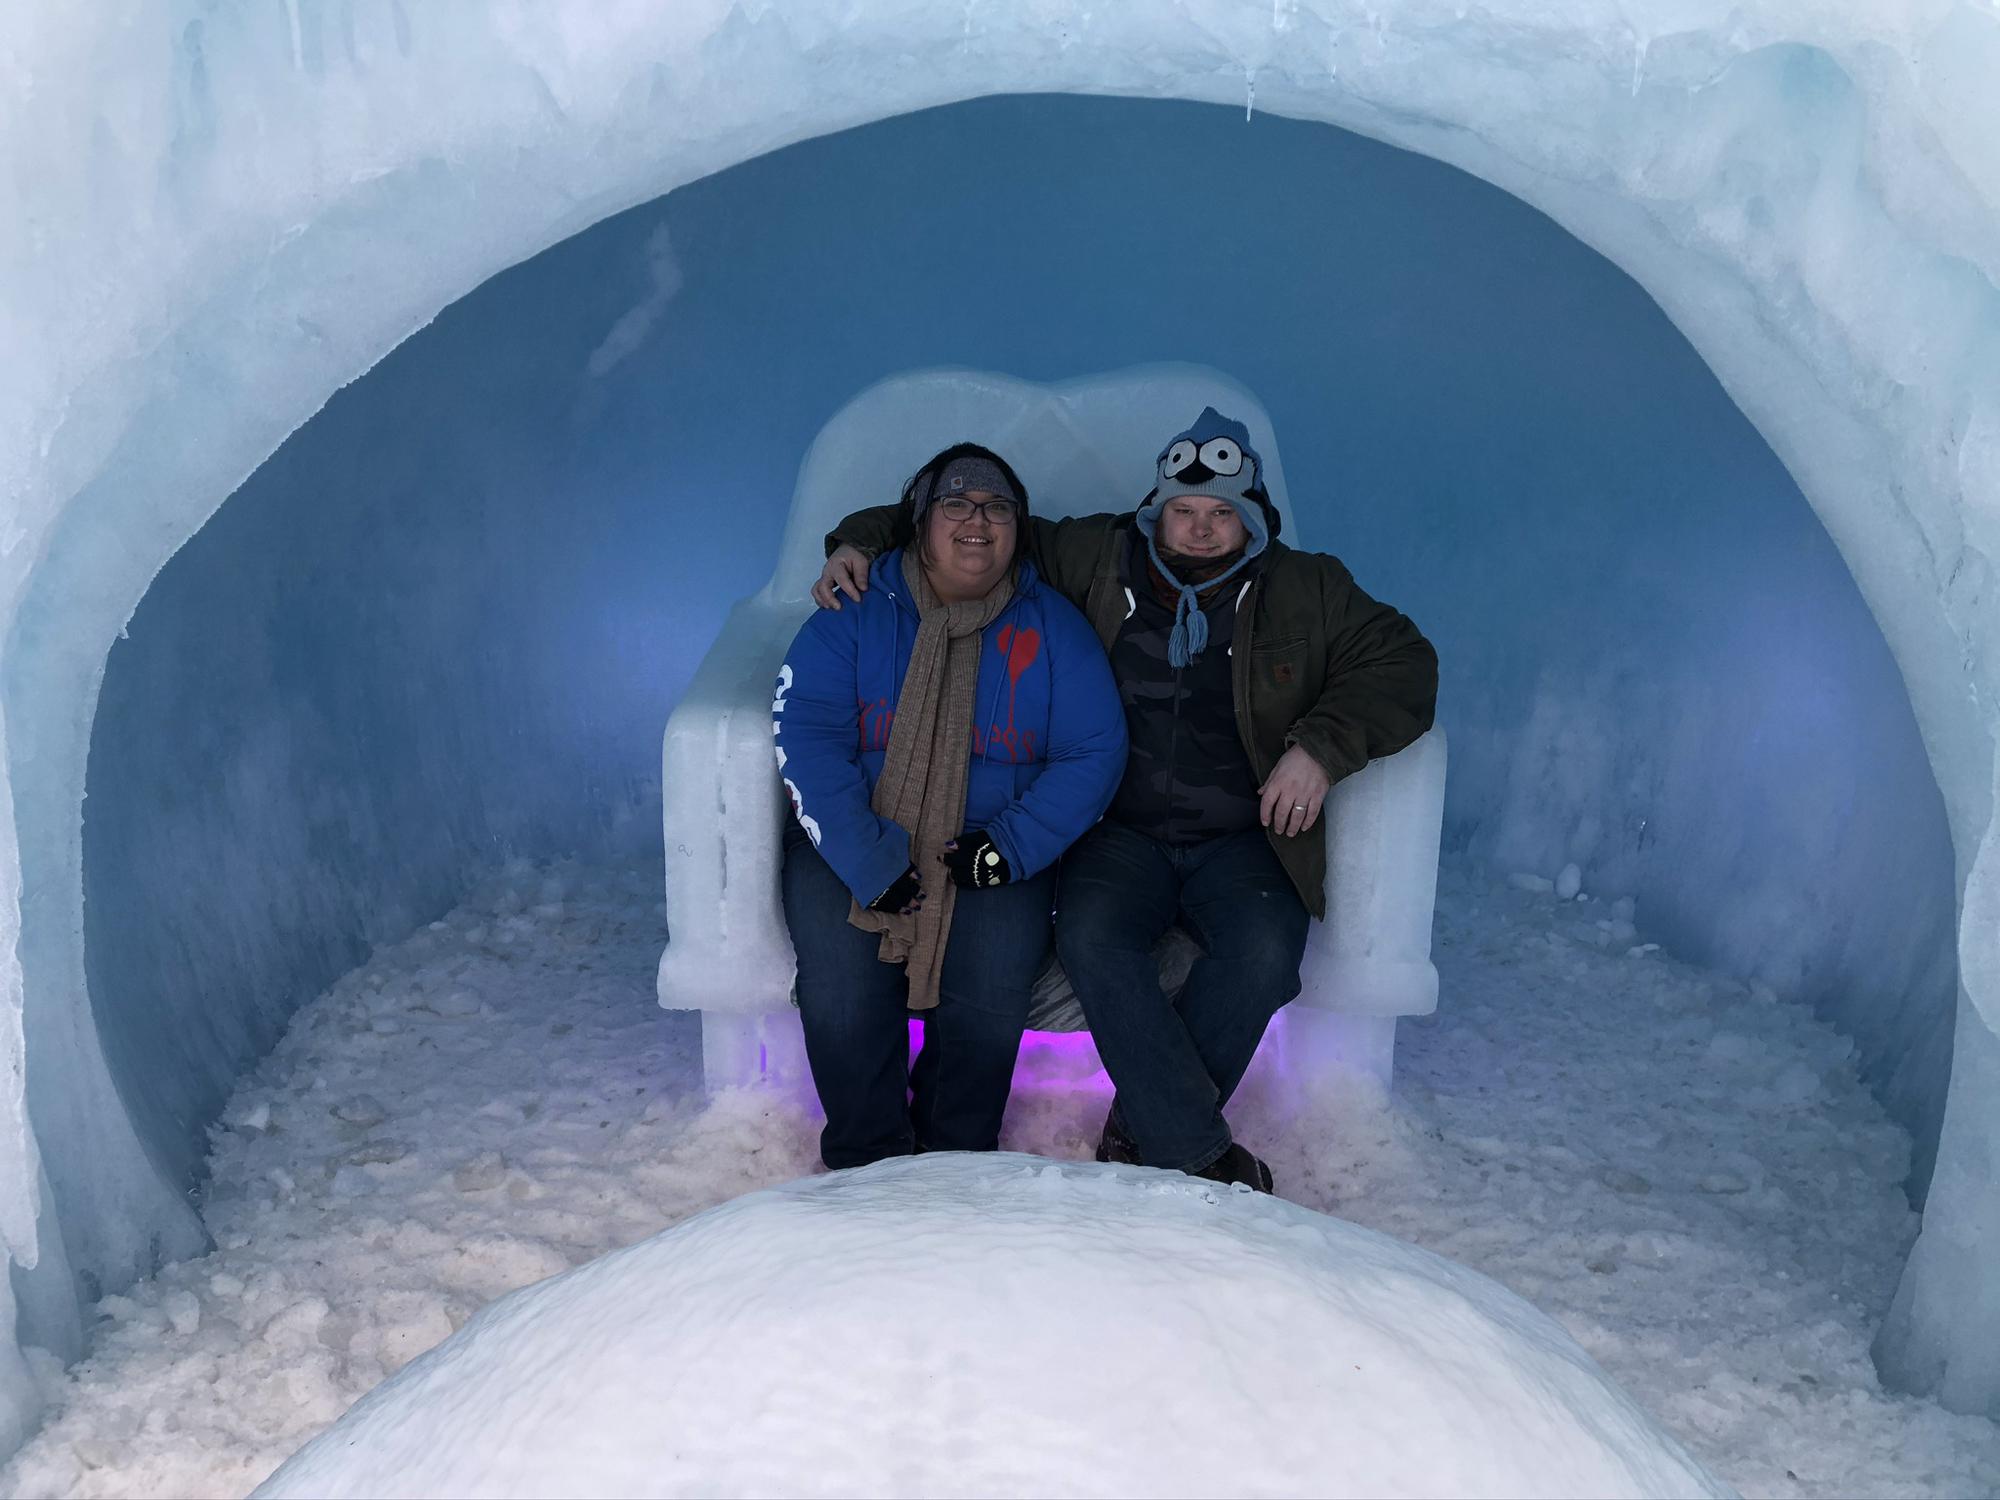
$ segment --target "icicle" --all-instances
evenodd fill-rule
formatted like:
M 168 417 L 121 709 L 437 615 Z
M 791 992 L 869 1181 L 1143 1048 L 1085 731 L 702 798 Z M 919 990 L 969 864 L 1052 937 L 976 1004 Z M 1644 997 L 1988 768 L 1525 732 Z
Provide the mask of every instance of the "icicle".
M 1246 123 L 1251 120 L 1254 108 L 1255 92 L 1255 74 L 1254 69 L 1246 68 L 1245 72 L 1246 82 L 1246 108 L 1245 117 Z

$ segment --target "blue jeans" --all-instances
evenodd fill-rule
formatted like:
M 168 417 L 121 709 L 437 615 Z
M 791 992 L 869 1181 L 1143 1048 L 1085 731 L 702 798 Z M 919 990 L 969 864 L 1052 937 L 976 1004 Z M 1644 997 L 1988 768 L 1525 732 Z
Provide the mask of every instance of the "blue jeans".
M 877 958 L 880 937 L 849 925 L 850 892 L 795 826 L 787 834 L 782 885 L 785 916 L 798 958 L 798 995 L 809 1064 L 827 1120 L 821 1139 L 821 1156 L 828 1168 L 852 1167 L 918 1150 L 996 1150 L 1033 981 L 1048 951 L 1054 872 L 1000 887 L 959 891 L 943 964 L 939 1005 L 922 1015 L 925 1037 L 913 1067 L 910 1063 L 906 969 Z
M 1252 1060 L 1272 1016 L 1296 995 L 1310 916 L 1260 828 L 1187 846 L 1170 845 L 1106 819 L 1069 851 L 1062 862 L 1055 928 L 1057 950 L 1116 1091 L 1111 1118 L 1151 1165 L 1197 1171 L 1222 1157 L 1233 1140 L 1222 1110 Z M 1176 919 L 1186 926 L 1203 948 L 1177 1001 L 1169 1001 L 1159 982 L 1153 946 Z

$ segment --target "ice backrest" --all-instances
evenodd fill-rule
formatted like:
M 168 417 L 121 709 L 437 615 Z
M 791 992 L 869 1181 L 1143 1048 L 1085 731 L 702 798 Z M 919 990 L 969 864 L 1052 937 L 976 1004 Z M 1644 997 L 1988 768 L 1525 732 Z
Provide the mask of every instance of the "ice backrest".
M 1053 385 L 1039 385 L 981 371 L 946 369 L 893 376 L 853 399 L 821 431 L 802 465 L 775 572 L 762 597 L 770 602 L 805 600 L 824 560 L 823 537 L 843 515 L 867 505 L 893 503 L 907 477 L 934 453 L 960 440 L 979 441 L 1005 457 L 1021 476 L 1037 514 L 1053 518 L 1129 509 L 1151 488 L 1156 458 L 1166 441 L 1209 405 L 1245 423 L 1265 468 L 1265 486 L 1283 518 L 1285 540 L 1301 546 L 1269 418 L 1253 394 L 1221 372 L 1193 364 L 1155 364 Z

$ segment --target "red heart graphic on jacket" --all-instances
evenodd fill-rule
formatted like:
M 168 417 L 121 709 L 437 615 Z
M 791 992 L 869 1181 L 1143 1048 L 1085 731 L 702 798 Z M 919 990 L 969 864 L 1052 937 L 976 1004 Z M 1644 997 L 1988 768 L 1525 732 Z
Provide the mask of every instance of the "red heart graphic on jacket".
M 995 637 L 996 648 L 1006 657 L 1010 689 L 1008 711 L 1008 727 L 1014 727 L 1014 701 L 1019 679 L 1036 659 L 1039 653 L 1040 633 L 1032 628 L 1017 628 L 1010 624 L 1001 627 Z

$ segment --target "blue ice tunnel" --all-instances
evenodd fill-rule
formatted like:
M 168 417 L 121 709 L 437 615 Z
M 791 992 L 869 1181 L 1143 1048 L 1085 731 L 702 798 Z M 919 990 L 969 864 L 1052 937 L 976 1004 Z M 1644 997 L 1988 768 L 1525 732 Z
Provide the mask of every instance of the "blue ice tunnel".
M 1507 871 L 1581 864 L 1593 892 L 1634 895 L 1649 938 L 1808 1003 L 1855 1041 L 1862 1072 L 1916 1141 L 1911 1186 L 1921 1196 L 1945 1098 L 1956 987 L 1951 850 L 1942 805 L 1894 662 L 1832 543 L 1784 470 L 1667 318 L 1627 276 L 1521 202 L 1451 168 L 1326 127 L 1189 104 L 1045 97 L 984 99 L 814 140 L 722 172 L 600 225 L 486 283 L 342 393 L 267 462 L 165 568 L 110 656 L 91 743 L 83 846 L 89 1003 L 121 1096 L 164 1174 L 191 1183 L 232 1082 L 276 1041 L 292 1011 L 368 954 L 449 908 L 487 864 L 510 856 L 648 860 L 658 847 L 658 731 L 733 600 L 763 583 L 804 446 L 846 398 L 906 368 L 961 363 L 1051 380 L 1155 359 L 1197 359 L 1259 392 L 1279 431 L 1295 503 L 1368 588 L 1411 612 L 1439 645 L 1454 761 L 1446 841 Z M 91 1167 L 42 1134 L 57 1211 Z M 110 1288 L 79 1262 L 80 1295 Z

